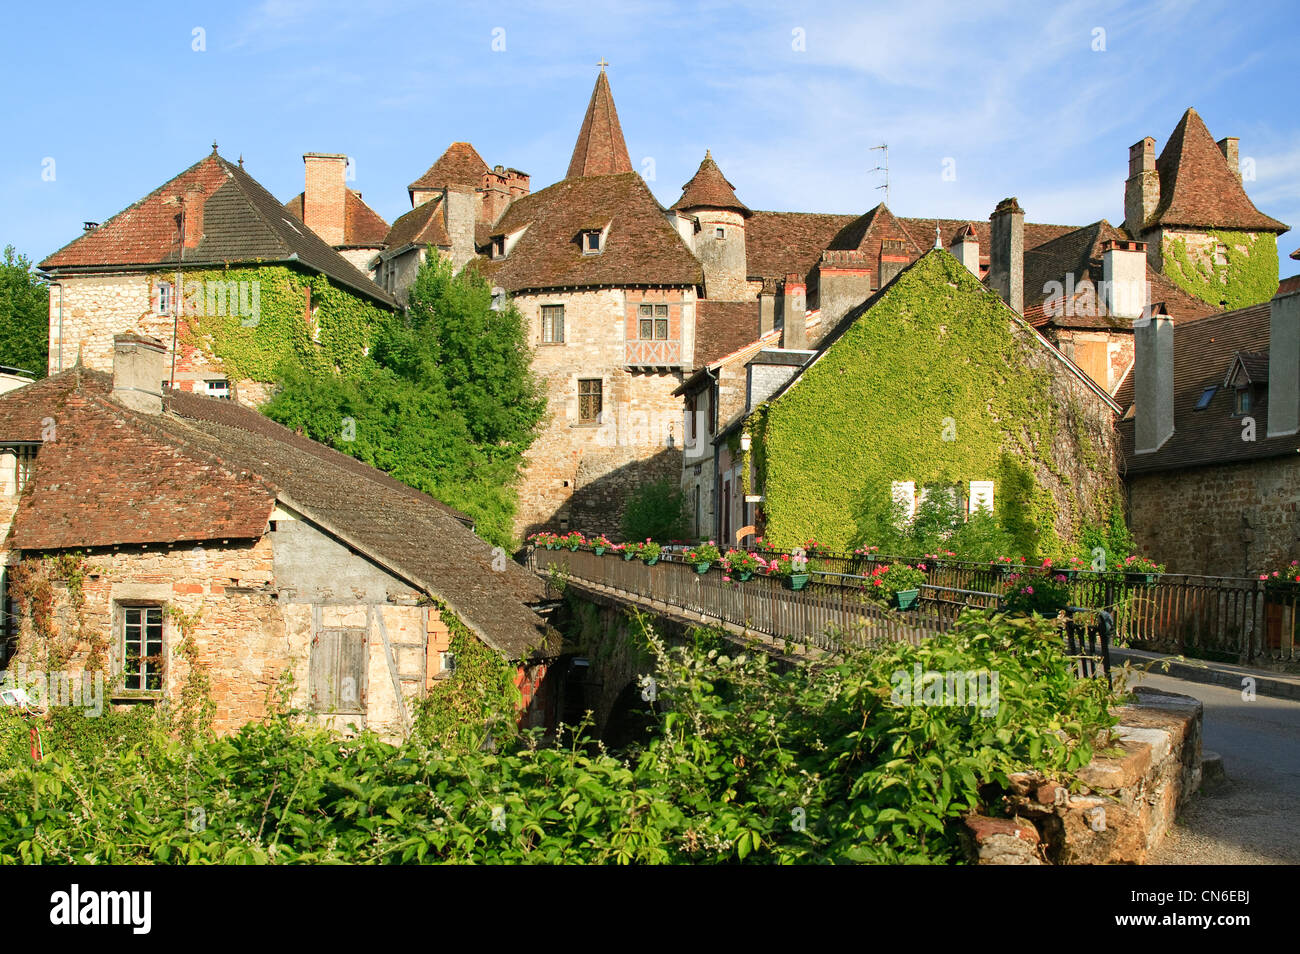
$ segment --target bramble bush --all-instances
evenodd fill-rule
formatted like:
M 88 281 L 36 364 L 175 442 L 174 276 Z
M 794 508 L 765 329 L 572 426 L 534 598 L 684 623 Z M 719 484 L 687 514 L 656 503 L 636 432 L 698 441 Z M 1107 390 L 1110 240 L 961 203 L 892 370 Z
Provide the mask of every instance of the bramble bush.
M 957 837 L 961 814 L 982 806 L 982 786 L 1007 784 L 1007 774 L 1030 766 L 1059 777 L 1088 762 L 1096 735 L 1114 724 L 1105 683 L 1075 678 L 1054 631 L 1040 620 L 968 612 L 946 636 L 851 653 L 822 668 L 780 673 L 762 655 L 730 654 L 726 643 L 699 633 L 691 645 L 669 649 L 641 619 L 642 632 L 654 651 L 661 714 L 641 742 L 621 755 L 579 738 L 567 746 L 544 746 L 536 733 L 498 739 L 495 747 L 430 743 L 418 735 L 398 746 L 366 734 L 340 740 L 280 712 L 227 738 L 184 746 L 176 741 L 102 748 L 74 743 L 50 747 L 39 764 L 6 748 L 0 774 L 0 863 L 323 863 L 487 862 L 492 863 L 944 863 L 964 860 Z M 985 716 L 975 707 L 894 704 L 890 681 L 917 668 L 927 672 L 996 672 L 998 699 Z

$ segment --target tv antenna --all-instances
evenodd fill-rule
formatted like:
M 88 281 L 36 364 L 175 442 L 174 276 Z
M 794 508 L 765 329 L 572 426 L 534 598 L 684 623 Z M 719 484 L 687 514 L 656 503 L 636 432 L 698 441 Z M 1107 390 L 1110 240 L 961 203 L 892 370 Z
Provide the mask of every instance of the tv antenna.
M 884 190 L 885 194 L 885 205 L 889 207 L 890 197 L 890 187 L 888 153 L 888 145 L 886 143 L 875 147 L 871 147 L 871 151 L 883 151 L 883 165 L 879 165 L 870 171 L 883 171 L 884 175 L 884 181 L 883 185 L 877 186 L 877 190 Z

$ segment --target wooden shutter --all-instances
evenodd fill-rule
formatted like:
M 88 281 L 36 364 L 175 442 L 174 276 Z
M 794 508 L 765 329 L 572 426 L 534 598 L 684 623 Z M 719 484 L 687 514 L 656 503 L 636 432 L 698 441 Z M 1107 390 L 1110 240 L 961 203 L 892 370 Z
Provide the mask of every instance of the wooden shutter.
M 319 630 L 313 641 L 309 678 L 311 706 L 317 712 L 365 713 L 365 682 L 367 655 L 367 637 L 365 628 L 333 628 Z
M 1109 389 L 1108 347 L 1105 341 L 1076 341 L 1074 348 L 1074 359 L 1079 368 L 1087 374 L 1104 389 Z

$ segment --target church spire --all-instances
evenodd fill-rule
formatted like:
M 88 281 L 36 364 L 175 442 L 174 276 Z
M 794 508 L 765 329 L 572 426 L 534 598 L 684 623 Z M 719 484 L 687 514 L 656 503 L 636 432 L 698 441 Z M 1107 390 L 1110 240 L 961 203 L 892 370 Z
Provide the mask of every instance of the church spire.
M 607 76 L 602 64 L 582 125 L 565 178 L 616 174 L 634 171 L 629 156 L 615 107 Z

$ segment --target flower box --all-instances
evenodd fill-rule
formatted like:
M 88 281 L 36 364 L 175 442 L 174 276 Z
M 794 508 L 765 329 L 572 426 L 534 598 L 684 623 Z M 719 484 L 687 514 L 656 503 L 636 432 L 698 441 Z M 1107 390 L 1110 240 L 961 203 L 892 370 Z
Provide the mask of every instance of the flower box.
M 907 589 L 905 590 L 899 590 L 895 592 L 892 602 L 897 609 L 902 610 L 908 610 L 912 609 L 916 606 L 919 599 L 919 589 Z
M 603 546 L 595 546 L 593 549 L 595 554 L 600 557 L 604 553 L 606 548 Z
M 625 561 L 630 561 L 634 559 L 636 555 L 635 551 L 629 549 L 623 551 L 623 557 Z
M 648 566 L 652 566 L 656 564 L 659 560 L 659 554 L 654 556 L 647 556 L 643 558 L 643 562 Z
M 791 590 L 797 591 L 802 590 L 807 583 L 810 575 L 807 573 L 792 573 L 785 577 Z
M 694 564 L 695 569 L 698 574 L 703 575 L 707 573 L 712 565 L 712 563 L 707 561 L 702 562 L 698 562 Z
M 736 571 L 733 575 L 738 582 L 745 582 L 752 578 L 753 574 L 752 571 L 745 570 L 743 571 Z
M 1157 573 L 1129 571 L 1125 573 L 1125 578 L 1128 583 L 1137 584 L 1154 584 Z

